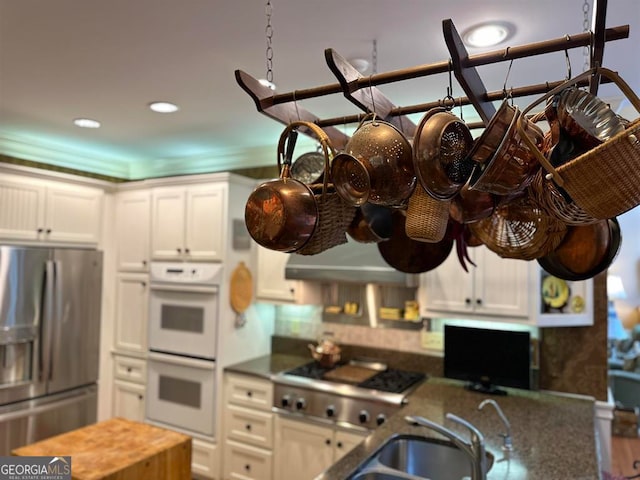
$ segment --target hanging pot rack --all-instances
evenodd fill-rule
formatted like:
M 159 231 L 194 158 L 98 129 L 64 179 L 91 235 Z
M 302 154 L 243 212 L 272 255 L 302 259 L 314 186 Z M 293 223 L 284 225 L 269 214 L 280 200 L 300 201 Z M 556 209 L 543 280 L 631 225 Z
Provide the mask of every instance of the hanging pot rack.
M 375 112 L 381 118 L 395 125 L 409 138 L 413 137 L 416 126 L 406 115 L 423 112 L 438 106 L 452 106 L 473 105 L 482 121 L 468 125 L 473 128 L 486 126 L 495 112 L 494 101 L 504 99 L 504 90 L 488 93 L 475 67 L 588 46 L 591 52 L 590 63 L 592 67 L 602 65 L 605 42 L 629 38 L 629 24 L 605 29 L 606 0 L 594 0 L 593 22 L 591 31 L 469 56 L 451 19 L 443 20 L 442 25 L 445 42 L 451 56 L 449 60 L 371 75 L 365 78 L 346 60 L 331 48 L 325 49 L 325 60 L 339 83 L 325 85 L 279 94 L 264 86 L 255 78 L 241 70 L 235 70 L 236 82 L 253 100 L 259 112 L 286 125 L 295 120 L 300 120 L 315 123 L 326 132 L 336 149 L 344 148 L 349 137 L 334 126 L 360 122 L 364 114 L 321 119 L 299 105 L 299 101 L 338 93 L 342 93 L 348 100 L 365 112 Z M 449 98 L 411 106 L 396 107 L 376 86 L 452 71 L 467 96 L 453 99 Z M 509 89 L 509 95 L 514 98 L 531 95 L 544 94 L 565 80 Z M 583 82 L 581 86 L 588 86 L 592 94 L 597 94 L 598 85 L 610 81 L 593 76 L 589 82 Z

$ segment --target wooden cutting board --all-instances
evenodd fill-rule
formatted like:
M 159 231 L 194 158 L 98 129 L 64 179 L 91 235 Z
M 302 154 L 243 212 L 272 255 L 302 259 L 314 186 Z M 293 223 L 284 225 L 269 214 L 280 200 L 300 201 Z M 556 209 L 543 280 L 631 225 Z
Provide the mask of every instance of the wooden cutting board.
M 344 382 L 345 383 L 358 384 L 370 378 L 379 372 L 365 367 L 353 365 L 344 365 L 331 370 L 324 374 L 323 378 L 327 380 Z

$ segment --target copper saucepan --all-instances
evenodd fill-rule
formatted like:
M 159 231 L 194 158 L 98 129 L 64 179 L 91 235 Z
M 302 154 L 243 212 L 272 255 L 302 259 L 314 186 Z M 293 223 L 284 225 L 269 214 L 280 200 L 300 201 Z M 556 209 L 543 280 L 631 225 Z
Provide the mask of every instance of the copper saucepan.
M 283 165 L 280 172 L 280 178 L 262 183 L 250 194 L 245 207 L 245 223 L 252 238 L 263 247 L 273 250 L 290 253 L 300 249 L 304 246 L 314 233 L 319 218 L 318 207 L 313 193 L 307 185 L 290 177 L 291 160 L 295 143 L 297 137 L 296 124 L 290 124 L 282 134 L 278 146 L 278 163 Z M 281 162 L 285 141 L 287 145 L 286 154 Z

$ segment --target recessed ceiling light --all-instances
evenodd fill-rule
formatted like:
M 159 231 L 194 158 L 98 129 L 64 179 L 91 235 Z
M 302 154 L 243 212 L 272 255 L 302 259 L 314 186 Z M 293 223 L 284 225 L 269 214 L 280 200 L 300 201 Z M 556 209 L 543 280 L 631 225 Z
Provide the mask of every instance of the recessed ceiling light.
M 180 108 L 175 104 L 168 102 L 160 101 L 158 102 L 153 102 L 149 104 L 149 108 L 154 111 L 160 113 L 171 113 L 176 112 Z
M 515 32 L 515 26 L 507 22 L 495 21 L 497 22 L 487 22 L 473 26 L 464 31 L 462 35 L 462 40 L 467 46 L 474 47 L 488 47 L 497 45 L 512 37 Z
M 73 120 L 73 122 L 76 126 L 83 128 L 98 128 L 102 125 L 97 121 L 92 119 L 84 118 L 77 118 Z
M 263 78 L 258 80 L 259 83 L 264 86 L 271 89 L 271 90 L 275 90 L 276 89 L 276 85 L 268 80 Z

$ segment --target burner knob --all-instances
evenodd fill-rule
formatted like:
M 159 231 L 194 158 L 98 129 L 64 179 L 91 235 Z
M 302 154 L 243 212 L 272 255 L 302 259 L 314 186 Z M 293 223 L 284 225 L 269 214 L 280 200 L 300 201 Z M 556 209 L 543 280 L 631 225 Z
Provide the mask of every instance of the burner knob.
M 369 420 L 370 416 L 369 412 L 365 410 L 361 410 L 359 413 L 359 419 L 360 423 L 367 423 Z
M 283 408 L 285 408 L 291 406 L 291 399 L 290 395 L 284 395 L 281 400 L 281 404 Z
M 306 408 L 306 402 L 304 398 L 303 397 L 299 397 L 296 402 L 296 406 L 297 410 L 302 410 Z
M 334 405 L 329 405 L 326 410 L 326 413 L 327 417 L 333 417 L 335 414 L 336 413 Z
M 385 415 L 381 413 L 376 418 L 376 422 L 378 426 L 382 425 L 386 420 L 386 415 Z

